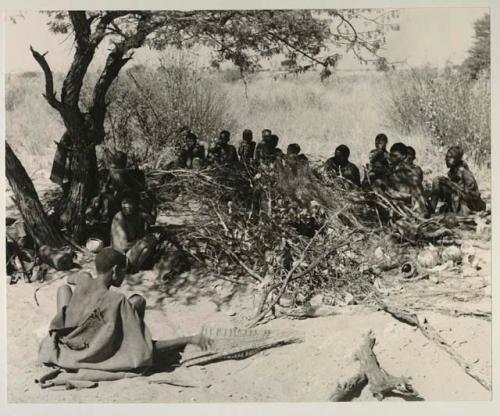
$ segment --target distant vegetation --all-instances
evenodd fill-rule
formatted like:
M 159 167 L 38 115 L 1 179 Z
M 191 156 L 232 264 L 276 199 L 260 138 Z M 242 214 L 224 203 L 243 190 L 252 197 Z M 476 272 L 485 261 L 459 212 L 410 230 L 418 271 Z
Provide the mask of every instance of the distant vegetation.
M 386 132 L 391 142 L 402 141 L 416 148 L 418 161 L 427 172 L 445 173 L 443 147 L 458 142 L 466 148 L 466 158 L 476 171 L 490 158 L 490 89 L 489 79 L 483 77 L 472 81 L 457 69 L 448 68 L 441 70 L 426 68 L 381 72 L 337 73 L 321 84 L 316 73 L 274 78 L 271 72 L 259 73 L 248 79 L 247 98 L 244 83 L 235 76 L 229 76 L 229 72 L 214 73 L 198 70 L 182 58 L 166 60 L 170 63 L 157 71 L 134 68 L 130 70 L 132 77 L 124 71 L 110 92 L 113 99 L 106 122 L 106 147 L 134 151 L 138 158 L 153 165 L 166 159 L 175 143 L 175 129 L 188 124 L 201 140 L 209 141 L 222 128 L 232 131 L 232 143 L 238 143 L 243 129 L 251 128 L 257 141 L 263 128 L 270 128 L 279 135 L 282 149 L 294 141 L 314 160 L 323 160 L 331 156 L 337 144 L 346 143 L 351 149 L 351 160 L 359 165 L 365 164 L 376 133 Z M 56 114 L 42 99 L 43 77 L 9 76 L 6 87 L 7 137 L 29 172 L 49 169 L 55 148 L 53 141 L 60 139 L 64 129 Z M 86 100 L 90 90 L 86 91 L 82 100 Z M 483 177 L 487 180 L 489 173 L 485 170 Z

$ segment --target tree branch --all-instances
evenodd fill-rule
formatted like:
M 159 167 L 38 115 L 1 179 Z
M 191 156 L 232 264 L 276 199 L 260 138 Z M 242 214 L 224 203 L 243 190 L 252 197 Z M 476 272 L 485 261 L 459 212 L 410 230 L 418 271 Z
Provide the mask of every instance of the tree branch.
M 42 95 L 52 107 L 60 112 L 64 109 L 63 105 L 56 97 L 54 91 L 53 79 L 53 75 L 51 70 L 45 58 L 47 52 L 43 54 L 43 55 L 36 51 L 30 45 L 30 50 L 34 58 L 38 63 L 42 69 L 44 73 L 45 77 L 45 88 L 46 92 Z

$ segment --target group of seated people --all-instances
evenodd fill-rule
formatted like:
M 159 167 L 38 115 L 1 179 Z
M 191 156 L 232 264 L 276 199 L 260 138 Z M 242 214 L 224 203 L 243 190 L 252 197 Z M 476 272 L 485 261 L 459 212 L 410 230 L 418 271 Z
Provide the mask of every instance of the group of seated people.
M 364 168 L 363 180 L 357 166 L 349 161 L 350 151 L 346 145 L 338 145 L 333 156 L 325 161 L 323 168 L 324 173 L 330 178 L 343 178 L 350 187 L 373 190 L 382 193 L 392 200 L 401 201 L 416 212 L 425 217 L 435 213 L 441 200 L 440 212 L 452 212 L 464 215 L 485 209 L 476 181 L 463 158 L 463 152 L 459 146 L 451 146 L 446 154 L 446 164 L 449 169 L 447 177 L 439 176 L 432 181 L 432 185 L 425 189 L 423 171 L 415 162 L 415 149 L 400 142 L 394 144 L 387 150 L 388 138 L 384 133 L 375 137 L 375 148 L 369 153 L 369 162 Z M 87 225 L 100 230 L 103 243 L 126 255 L 130 272 L 137 272 L 151 255 L 160 240 L 158 234 L 151 232 L 156 220 L 157 213 L 154 204 L 147 194 L 144 174 L 136 169 L 127 168 L 127 155 L 119 151 L 112 156 L 109 169 L 102 175 L 101 190 L 87 209 Z M 290 144 L 285 155 L 278 147 L 278 137 L 267 129 L 262 132 L 262 140 L 257 145 L 253 140 L 252 130 L 245 130 L 238 150 L 229 144 L 230 132 L 222 131 L 217 142 L 205 155 L 205 150 L 193 133 L 186 131 L 186 145 L 180 152 L 177 162 L 181 168 L 196 168 L 211 164 L 226 166 L 236 164 L 254 167 L 261 164 L 272 166 L 277 160 L 294 161 L 307 164 L 308 160 L 297 144 Z
M 375 137 L 375 148 L 369 152 L 369 162 L 364 168 L 363 179 L 357 166 L 349 161 L 350 151 L 348 146 L 341 144 L 335 150 L 334 155 L 325 162 L 323 169 L 328 177 L 341 177 L 358 187 L 384 192 L 391 199 L 402 201 L 424 217 L 436 213 L 440 200 L 443 204 L 439 208 L 440 212 L 452 212 L 466 215 L 471 212 L 481 211 L 485 209 L 485 204 L 481 197 L 475 178 L 463 158 L 463 150 L 458 146 L 453 146 L 448 149 L 445 159 L 448 170 L 448 177 L 438 176 L 432 182 L 432 186 L 425 188 L 423 170 L 415 163 L 416 157 L 415 149 L 400 142 L 395 143 L 387 151 L 388 137 L 382 133 Z M 230 133 L 225 130 L 221 132 L 218 139 L 205 155 L 205 148 L 199 144 L 196 135 L 185 128 L 186 140 L 176 164 L 181 168 L 200 168 L 208 165 L 225 166 L 239 165 L 252 167 L 272 164 L 278 159 L 308 163 L 308 159 L 301 151 L 300 146 L 295 143 L 289 144 L 285 155 L 278 146 L 279 138 L 268 129 L 262 130 L 262 140 L 257 144 L 253 139 L 252 130 L 244 130 L 238 149 L 229 143 Z
M 375 149 L 371 150 L 369 156 L 369 162 L 365 167 L 365 174 L 362 182 L 359 170 L 353 163 L 349 162 L 349 148 L 344 145 L 338 146 L 333 157 L 327 160 L 325 164 L 325 171 L 336 176 L 341 176 L 355 185 L 367 189 L 384 192 L 390 199 L 402 201 L 408 205 L 422 216 L 427 217 L 435 213 L 441 201 L 440 212 L 450 212 L 465 215 L 471 213 L 485 210 L 486 204 L 482 199 L 475 179 L 467 164 L 463 159 L 463 150 L 458 146 L 451 146 L 446 153 L 445 160 L 448 171 L 448 176 L 439 176 L 434 178 L 430 187 L 424 188 L 424 176 L 422 168 L 415 163 L 416 157 L 415 149 L 400 142 L 394 143 L 387 152 L 388 137 L 384 134 L 378 134 L 375 139 Z
M 265 128 L 262 132 L 262 140 L 257 144 L 253 139 L 253 132 L 248 129 L 244 130 L 242 136 L 242 140 L 237 148 L 229 143 L 230 139 L 230 132 L 226 130 L 221 131 L 214 144 L 205 152 L 204 146 L 199 143 L 197 136 L 185 127 L 181 132 L 184 145 L 179 154 L 175 163 L 175 167 L 189 169 L 197 169 L 211 165 L 229 167 L 239 164 L 248 167 L 272 163 L 279 157 L 307 161 L 307 157 L 301 153 L 301 149 L 299 145 L 295 143 L 289 145 L 286 154 L 278 147 L 279 137 L 270 130 Z

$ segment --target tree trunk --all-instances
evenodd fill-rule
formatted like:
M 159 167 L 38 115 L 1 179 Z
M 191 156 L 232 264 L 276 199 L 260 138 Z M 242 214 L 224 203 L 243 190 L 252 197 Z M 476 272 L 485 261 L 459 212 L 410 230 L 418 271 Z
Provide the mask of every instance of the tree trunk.
M 55 248 L 60 247 L 66 244 L 61 232 L 50 222 L 44 210 L 31 180 L 23 166 L 12 150 L 8 143 L 6 143 L 6 176 L 15 196 L 15 202 L 30 233 L 38 246 L 47 245 Z
M 73 156 L 71 168 L 71 177 L 70 188 L 64 204 L 61 220 L 65 224 L 66 230 L 77 242 L 81 242 L 84 236 L 85 216 L 85 211 L 91 198 L 96 195 L 98 188 L 98 170 L 95 145 L 87 139 L 84 144 L 74 143 L 73 148 Z

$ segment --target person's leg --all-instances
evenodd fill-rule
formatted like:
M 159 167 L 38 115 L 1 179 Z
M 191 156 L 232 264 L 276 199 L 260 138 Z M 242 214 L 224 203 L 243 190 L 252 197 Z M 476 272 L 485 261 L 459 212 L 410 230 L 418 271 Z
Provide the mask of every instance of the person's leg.
M 153 235 L 148 235 L 142 239 L 137 242 L 127 253 L 128 258 L 131 270 L 135 272 L 139 270 L 145 261 L 153 252 L 156 245 L 156 239 Z
M 146 307 L 146 301 L 144 297 L 140 295 L 136 294 L 133 294 L 128 300 L 132 306 L 136 311 L 141 320 L 145 320 L 144 319 Z
M 435 213 L 438 204 L 440 200 L 446 200 L 448 196 L 449 192 L 448 193 L 449 188 L 446 183 L 449 179 L 445 177 L 440 176 L 433 179 L 431 192 L 430 199 L 430 210 L 429 210 L 431 214 Z M 447 202 L 449 201 L 444 201 Z

